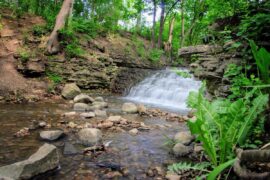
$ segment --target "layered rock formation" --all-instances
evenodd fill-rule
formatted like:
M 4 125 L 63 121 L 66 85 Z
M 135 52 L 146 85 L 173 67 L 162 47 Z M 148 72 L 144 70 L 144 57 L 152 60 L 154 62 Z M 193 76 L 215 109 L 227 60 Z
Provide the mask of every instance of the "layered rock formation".
M 181 48 L 178 53 L 180 58 L 182 58 L 189 63 L 190 70 L 194 73 L 194 76 L 207 81 L 208 91 L 213 95 L 226 96 L 229 90 L 229 87 L 223 79 L 223 75 L 226 69 L 229 64 L 239 64 L 241 60 L 241 55 L 236 52 L 228 52 L 226 47 L 215 45 L 198 45 L 196 46 L 192 46 Z

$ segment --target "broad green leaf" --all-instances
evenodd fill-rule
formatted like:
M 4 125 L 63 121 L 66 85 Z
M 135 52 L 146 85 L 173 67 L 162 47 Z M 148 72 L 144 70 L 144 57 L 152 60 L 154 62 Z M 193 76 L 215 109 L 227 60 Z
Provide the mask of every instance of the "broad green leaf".
M 236 159 L 231 159 L 233 160 L 230 160 L 220 165 L 213 169 L 213 171 L 209 173 L 208 178 L 207 176 L 207 180 L 215 180 L 219 174 L 234 163 Z

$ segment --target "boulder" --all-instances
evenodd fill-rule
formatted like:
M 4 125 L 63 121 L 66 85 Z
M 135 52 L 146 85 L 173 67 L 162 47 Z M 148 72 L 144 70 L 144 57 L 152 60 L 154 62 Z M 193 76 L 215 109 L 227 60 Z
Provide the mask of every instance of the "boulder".
M 83 145 L 88 146 L 94 146 L 94 145 L 102 143 L 102 134 L 100 130 L 99 129 L 91 128 L 83 128 L 85 129 L 81 129 L 78 133 L 79 140 L 80 140 Z
M 95 113 L 93 112 L 89 112 L 85 113 L 81 113 L 80 116 L 84 118 L 91 118 L 95 117 Z
M 93 101 L 93 106 L 100 106 L 102 108 L 107 108 L 108 107 L 108 103 L 106 102 L 101 102 L 95 101 L 94 103 Z
M 71 84 L 66 84 L 63 89 L 61 95 L 62 93 L 62 96 L 66 99 L 72 99 L 76 96 L 80 94 L 81 92 L 80 88 L 74 83 L 69 83 Z
M 87 104 L 83 103 L 76 103 L 76 105 L 75 103 L 73 107 L 74 111 L 89 111 L 90 109 L 90 108 Z
M 79 94 L 81 95 L 77 95 L 74 99 L 74 103 L 84 103 L 88 104 L 94 102 L 94 99 L 89 96 L 84 94 Z
M 64 135 L 64 132 L 61 130 L 49 130 L 47 131 L 41 131 L 40 134 L 41 139 L 51 141 L 57 140 L 59 138 L 63 135 Z
M 124 103 L 122 106 L 122 111 L 128 113 L 137 113 L 138 112 L 138 108 L 137 107 L 134 103 Z
M 189 145 L 195 138 L 194 135 L 193 137 L 189 131 L 184 131 L 182 132 L 177 133 L 174 137 L 174 141 L 178 142 L 176 143 L 181 143 L 185 145 Z
M 178 157 L 182 157 L 187 155 L 191 153 L 192 152 L 192 148 L 188 146 L 184 145 L 181 143 L 176 143 L 178 144 L 174 145 L 173 150 L 173 154 Z
M 102 97 L 96 97 L 94 100 L 97 102 L 104 102 L 104 98 Z
M 96 109 L 95 111 L 94 109 L 94 112 L 97 118 L 98 117 L 107 117 L 107 112 L 103 110 Z
M 35 176 L 46 172 L 50 170 L 56 169 L 59 165 L 59 156 L 57 152 L 57 148 L 53 145 L 48 144 L 44 144 L 44 145 L 40 147 L 36 153 L 31 156 L 26 160 L 9 165 L 1 167 L 0 168 L 0 177 L 5 177 L 8 179 L 29 179 Z

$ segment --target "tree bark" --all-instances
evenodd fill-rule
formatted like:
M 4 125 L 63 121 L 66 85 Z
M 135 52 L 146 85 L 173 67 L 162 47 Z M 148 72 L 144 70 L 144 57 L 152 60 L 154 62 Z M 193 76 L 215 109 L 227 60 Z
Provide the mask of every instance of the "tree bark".
M 59 52 L 60 48 L 60 44 L 58 38 L 58 31 L 64 27 L 66 23 L 66 22 L 71 15 L 72 13 L 72 11 L 74 0 L 64 0 L 60 11 L 56 18 L 56 20 L 54 28 L 50 36 L 49 37 L 47 44 L 47 52 L 51 54 L 55 54 L 55 53 Z
M 185 21 L 184 16 L 184 0 L 182 0 L 181 5 L 181 34 L 180 47 L 183 47 L 184 46 L 185 34 L 185 24 L 184 19 Z
M 173 16 L 170 22 L 169 27 L 169 37 L 167 42 L 165 46 L 165 51 L 168 53 L 170 53 L 172 48 L 172 44 L 173 34 L 174 24 L 175 20 L 175 16 Z
M 159 31 L 158 44 L 158 48 L 160 48 L 161 50 L 162 46 L 162 37 L 164 26 L 165 21 L 164 23 L 165 8 L 165 4 L 164 0 L 161 0 L 161 10 L 160 25 Z
M 152 48 L 155 48 L 155 32 L 156 18 L 156 14 L 157 4 L 156 0 L 152 0 L 153 2 L 154 7 L 153 12 L 153 20 L 152 35 L 152 41 L 151 39 L 152 43 Z
M 170 61 L 172 62 L 172 46 L 173 32 L 175 19 L 175 15 L 174 15 L 171 20 L 169 26 L 169 37 L 167 43 L 163 43 L 165 44 L 165 48 L 164 48 L 166 53 L 169 54 Z

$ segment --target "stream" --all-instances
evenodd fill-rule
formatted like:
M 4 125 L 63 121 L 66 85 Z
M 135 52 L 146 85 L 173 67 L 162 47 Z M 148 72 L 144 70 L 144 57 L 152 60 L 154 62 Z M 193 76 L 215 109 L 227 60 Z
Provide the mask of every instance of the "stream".
M 154 179 L 146 174 L 150 168 L 162 169 L 165 174 L 168 165 L 181 160 L 176 158 L 169 153 L 170 149 L 165 143 L 168 137 L 172 138 L 177 132 L 186 130 L 186 126 L 182 123 L 167 121 L 159 117 L 142 117 L 137 114 L 122 114 L 121 107 L 124 102 L 135 102 L 139 104 L 144 104 L 148 107 L 160 108 L 164 110 L 174 112 L 187 113 L 188 110 L 185 103 L 189 91 L 198 90 L 201 83 L 193 78 L 182 78 L 170 69 L 165 69 L 147 78 L 136 86 L 131 89 L 129 94 L 125 97 L 109 96 L 105 98 L 109 105 L 107 112 L 110 115 L 120 115 L 126 119 L 139 122 L 143 122 L 147 126 L 152 126 L 151 130 L 140 131 L 138 135 L 133 136 L 126 132 L 121 132 L 103 131 L 103 142 L 112 141 L 107 151 L 94 157 L 81 153 L 83 148 L 80 144 L 76 135 L 76 131 L 71 130 L 66 136 L 52 143 L 59 149 L 61 169 L 57 171 L 48 173 L 34 178 L 35 179 L 105 179 L 110 177 L 112 171 L 126 171 L 120 179 Z M 62 117 L 63 113 L 72 111 L 72 104 L 63 100 L 57 100 L 53 102 L 47 102 L 27 104 L 0 104 L 0 166 L 2 166 L 26 159 L 38 149 L 44 142 L 39 137 L 39 133 L 42 129 L 31 131 L 29 136 L 21 137 L 14 137 L 14 134 L 22 128 L 30 126 L 33 120 L 40 121 L 44 121 L 51 125 L 51 129 L 58 129 L 60 121 L 70 121 L 83 123 L 87 122 L 96 121 L 91 119 Z M 63 155 L 64 146 L 67 142 L 75 146 L 79 153 L 75 155 Z

